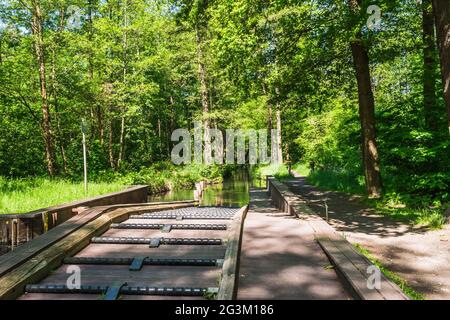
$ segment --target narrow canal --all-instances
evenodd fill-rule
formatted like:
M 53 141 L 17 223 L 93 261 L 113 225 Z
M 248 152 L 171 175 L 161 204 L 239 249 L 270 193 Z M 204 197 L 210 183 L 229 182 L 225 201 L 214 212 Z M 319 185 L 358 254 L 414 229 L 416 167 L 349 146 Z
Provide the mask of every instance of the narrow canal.
M 258 178 L 253 177 L 249 171 L 245 169 L 239 169 L 232 176 L 225 178 L 223 182 L 218 184 L 208 185 L 205 188 L 203 196 L 199 205 L 206 206 L 240 207 L 249 203 L 249 191 L 251 187 L 262 187 L 266 182 Z M 149 196 L 149 202 L 170 201 L 189 200 L 193 200 L 193 190 L 175 190 L 162 195 L 153 195 Z

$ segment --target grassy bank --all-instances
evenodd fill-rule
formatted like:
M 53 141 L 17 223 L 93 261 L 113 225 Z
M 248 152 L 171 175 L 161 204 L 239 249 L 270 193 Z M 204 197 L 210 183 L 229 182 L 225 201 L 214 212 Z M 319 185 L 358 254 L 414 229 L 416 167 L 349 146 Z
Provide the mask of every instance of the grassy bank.
M 267 176 L 273 176 L 279 180 L 282 181 L 290 178 L 291 177 L 289 174 L 287 167 L 284 165 L 274 164 L 270 164 L 272 165 L 255 167 L 254 172 L 253 174 L 257 177 L 261 177 L 263 178 Z
M 395 187 L 389 179 L 385 178 L 385 192 L 382 199 L 367 199 L 365 196 L 365 182 L 363 176 L 343 170 L 318 170 L 311 172 L 305 164 L 297 164 L 292 167 L 299 173 L 307 177 L 308 182 L 317 187 L 324 189 L 342 192 L 349 194 L 362 196 L 367 205 L 376 209 L 379 213 L 397 220 L 408 222 L 419 226 L 423 226 L 432 229 L 440 229 L 446 221 L 443 215 L 445 208 L 442 202 L 430 200 L 429 196 L 409 194 L 397 192 Z
M 197 181 L 221 182 L 224 176 L 232 174 L 233 167 L 223 166 L 207 166 L 203 165 L 175 166 L 170 163 L 163 162 L 154 164 L 150 167 L 143 168 L 137 172 L 113 172 L 109 171 L 97 172 L 90 176 L 88 194 L 84 194 L 84 185 L 77 176 L 71 179 L 56 178 L 52 179 L 38 177 L 36 178 L 14 179 L 0 177 L 0 214 L 13 213 L 23 213 L 50 206 L 56 205 L 122 190 L 131 185 L 144 184 L 149 185 L 149 193 L 154 194 L 176 189 L 191 189 Z
M 212 166 L 192 164 L 187 166 L 176 166 L 168 162 L 161 162 L 142 169 L 136 172 L 116 173 L 107 172 L 98 174 L 96 179 L 102 181 L 109 181 L 118 182 L 125 185 L 145 184 L 149 186 L 149 193 L 154 194 L 162 193 L 167 191 L 179 189 L 189 189 L 193 188 L 196 182 L 203 181 L 211 183 L 220 183 L 225 176 L 232 174 L 234 167 L 230 166 L 226 166 L 210 165 Z
M 48 179 L 44 178 L 24 179 L 8 179 L 0 178 L 0 214 L 13 213 L 20 213 L 32 211 L 37 209 L 65 203 L 86 198 L 118 191 L 126 187 L 119 183 L 90 183 L 87 194 L 84 193 L 84 183 L 73 182 L 61 179 Z

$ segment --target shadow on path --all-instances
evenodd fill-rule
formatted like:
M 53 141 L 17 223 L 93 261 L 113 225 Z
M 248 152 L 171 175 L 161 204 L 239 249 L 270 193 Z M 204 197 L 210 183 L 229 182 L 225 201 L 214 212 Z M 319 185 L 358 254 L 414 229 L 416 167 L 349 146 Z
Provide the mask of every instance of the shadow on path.
M 393 220 L 387 217 L 377 214 L 374 209 L 369 208 L 359 201 L 359 197 L 353 197 L 342 193 L 322 190 L 308 184 L 305 177 L 297 177 L 285 182 L 293 193 L 301 196 L 306 204 L 320 216 L 325 217 L 325 209 L 324 200 L 327 201 L 329 212 L 329 222 L 338 232 L 342 234 L 351 242 L 360 244 L 367 249 L 387 267 L 401 276 L 416 290 L 424 294 L 430 299 L 450 299 L 450 229 L 447 225 L 443 230 L 433 231 L 428 231 L 424 228 L 419 228 L 407 223 Z
M 330 299 L 350 299 L 349 295 L 343 288 L 334 270 L 328 268 L 330 262 L 314 239 L 314 233 L 307 222 L 295 218 L 279 211 L 272 206 L 267 191 L 251 191 L 251 201 L 245 224 L 241 254 L 238 299 L 291 299 L 295 300 Z

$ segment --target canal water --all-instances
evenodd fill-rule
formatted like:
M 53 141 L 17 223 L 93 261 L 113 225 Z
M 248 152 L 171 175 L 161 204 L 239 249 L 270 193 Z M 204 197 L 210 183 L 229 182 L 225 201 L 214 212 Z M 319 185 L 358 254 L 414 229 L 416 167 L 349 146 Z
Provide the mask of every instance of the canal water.
M 201 200 L 199 205 L 206 206 L 241 207 L 249 203 L 249 192 L 251 187 L 262 187 L 265 182 L 260 179 L 252 178 L 251 174 L 246 170 L 242 169 L 235 172 L 232 176 L 225 178 L 223 182 L 219 184 L 209 185 L 206 186 Z M 165 194 L 148 196 L 150 202 L 168 201 L 193 200 L 193 190 L 175 190 Z

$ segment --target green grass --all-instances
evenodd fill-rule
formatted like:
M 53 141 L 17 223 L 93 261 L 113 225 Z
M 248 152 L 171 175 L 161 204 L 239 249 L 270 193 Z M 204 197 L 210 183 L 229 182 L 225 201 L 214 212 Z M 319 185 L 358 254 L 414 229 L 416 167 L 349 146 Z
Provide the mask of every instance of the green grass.
M 315 170 L 317 171 L 311 172 L 307 175 L 309 182 L 316 186 L 341 192 L 352 194 L 364 194 L 365 191 L 364 186 L 365 182 L 363 176 L 359 175 L 343 170 L 339 171 L 329 170 Z
M 297 173 L 303 176 L 308 176 L 310 173 L 310 167 L 303 163 L 294 163 L 292 167 Z
M 368 250 L 364 248 L 359 244 L 354 244 L 355 248 L 363 255 L 368 259 L 376 266 L 378 267 L 385 276 L 393 282 L 407 295 L 414 300 L 425 300 L 425 296 L 422 294 L 416 291 L 407 284 L 406 280 L 402 279 L 400 276 L 384 267 L 379 260 L 376 259 Z
M 290 176 L 287 168 L 286 165 L 280 164 L 270 164 L 272 165 L 262 166 L 258 168 L 256 174 L 260 176 L 273 176 L 282 181 L 291 178 L 291 174 Z
M 84 193 L 84 183 L 75 183 L 59 179 L 51 180 L 43 178 L 25 179 L 8 179 L 0 178 L 0 214 L 15 213 L 23 213 L 46 207 L 57 205 L 90 197 L 126 189 L 125 185 L 112 183 L 90 183 L 87 194 Z
M 446 224 L 446 219 L 443 214 L 443 208 L 411 208 L 400 202 L 396 203 L 386 200 L 372 200 L 365 200 L 368 204 L 376 209 L 378 213 L 396 220 L 412 223 L 417 226 L 422 226 L 432 230 L 437 230 L 442 228 Z

